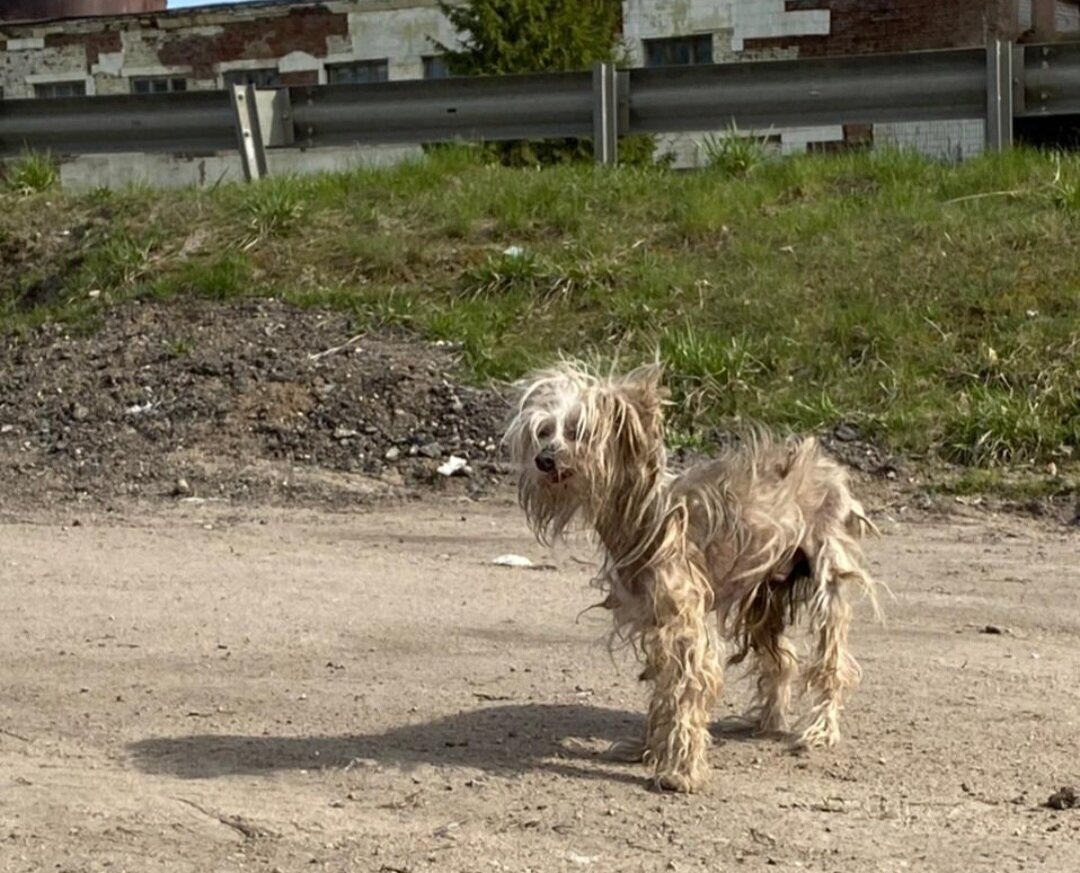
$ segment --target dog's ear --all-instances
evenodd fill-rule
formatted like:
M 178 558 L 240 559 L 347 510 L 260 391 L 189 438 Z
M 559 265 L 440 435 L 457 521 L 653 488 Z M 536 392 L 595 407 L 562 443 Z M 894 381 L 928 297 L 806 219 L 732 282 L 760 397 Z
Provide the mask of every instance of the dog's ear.
M 629 372 L 623 379 L 628 383 L 636 384 L 654 391 L 661 390 L 664 373 L 664 366 L 660 361 L 641 365 Z
M 667 391 L 663 384 L 664 367 L 658 362 L 640 366 L 630 372 L 620 380 L 620 388 L 636 409 L 643 423 L 647 425 L 660 424 L 662 407 L 667 395 Z

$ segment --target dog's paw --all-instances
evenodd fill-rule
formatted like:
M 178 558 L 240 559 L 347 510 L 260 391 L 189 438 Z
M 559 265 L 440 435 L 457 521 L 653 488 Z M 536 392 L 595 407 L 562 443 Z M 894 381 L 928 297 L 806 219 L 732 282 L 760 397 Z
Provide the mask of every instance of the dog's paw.
M 622 763 L 639 764 L 644 762 L 646 747 L 644 741 L 636 738 L 625 738 L 614 741 L 602 755 L 605 760 Z
M 701 780 L 694 779 L 687 775 L 675 772 L 657 773 L 653 780 L 653 786 L 659 791 L 690 794 L 701 788 Z
M 808 751 L 813 749 L 832 748 L 840 741 L 839 730 L 826 725 L 812 724 L 794 738 L 792 745 L 793 751 Z

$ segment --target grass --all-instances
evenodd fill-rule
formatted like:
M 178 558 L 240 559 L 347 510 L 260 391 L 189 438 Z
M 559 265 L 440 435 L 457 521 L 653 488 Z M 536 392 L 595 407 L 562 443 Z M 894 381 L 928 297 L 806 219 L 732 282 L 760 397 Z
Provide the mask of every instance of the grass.
M 707 166 L 714 171 L 730 177 L 744 177 L 753 171 L 769 158 L 766 145 L 767 139 L 740 133 L 734 125 L 722 135 L 711 134 L 705 137 L 702 144 Z
M 465 366 L 476 381 L 511 378 L 561 352 L 637 361 L 659 353 L 668 364 L 679 440 L 689 443 L 732 420 L 758 420 L 789 429 L 814 430 L 848 421 L 900 453 L 938 457 L 977 470 L 1075 468 L 1080 460 L 1080 282 L 1080 157 L 1019 150 L 952 165 L 886 152 L 764 160 L 754 141 L 731 137 L 711 143 L 714 167 L 691 175 L 660 169 L 562 166 L 541 171 L 484 166 L 461 150 L 439 150 L 408 166 L 324 176 L 269 179 L 259 185 L 164 193 L 136 190 L 73 195 L 17 184 L 0 195 L 0 252 L 22 252 L 9 271 L 0 261 L 0 323 L 9 329 L 50 319 L 93 319 L 105 307 L 135 297 L 273 295 L 304 305 L 331 306 L 352 312 L 359 328 L 390 326 L 461 343 Z
M 27 195 L 46 191 L 56 186 L 59 181 L 59 168 L 53 157 L 46 153 L 25 152 L 5 166 L 0 166 L 0 190 L 18 195 Z

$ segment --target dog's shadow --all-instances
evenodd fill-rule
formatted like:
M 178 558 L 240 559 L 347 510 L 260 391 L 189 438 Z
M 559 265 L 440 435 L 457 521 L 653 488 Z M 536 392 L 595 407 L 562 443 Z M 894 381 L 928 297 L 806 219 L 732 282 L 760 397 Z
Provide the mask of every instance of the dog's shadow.
M 430 721 L 397 727 L 381 733 L 332 736 L 271 736 L 208 734 L 144 739 L 128 745 L 135 764 L 141 771 L 197 779 L 236 775 L 266 774 L 284 770 L 348 769 L 360 762 L 372 761 L 408 769 L 421 764 L 470 768 L 498 775 L 518 775 L 536 770 L 579 778 L 639 782 L 646 776 L 645 769 L 610 760 L 604 753 L 613 742 L 638 737 L 643 726 L 642 714 L 577 704 L 556 705 L 522 704 L 483 707 Z M 738 732 L 719 729 L 716 734 L 737 740 Z
M 426 722 L 395 727 L 381 733 L 332 736 L 257 736 L 210 734 L 143 739 L 128 746 L 137 767 L 145 771 L 195 779 L 286 770 L 350 768 L 361 760 L 408 768 L 422 764 L 471 768 L 497 774 L 510 775 L 542 770 L 590 776 L 590 768 L 582 766 L 584 760 L 603 761 L 598 750 L 640 731 L 642 720 L 640 714 L 583 705 L 554 705 L 526 704 L 487 706 Z M 618 778 L 618 773 L 594 773 L 605 778 Z M 641 778 L 641 774 L 627 774 L 627 778 Z

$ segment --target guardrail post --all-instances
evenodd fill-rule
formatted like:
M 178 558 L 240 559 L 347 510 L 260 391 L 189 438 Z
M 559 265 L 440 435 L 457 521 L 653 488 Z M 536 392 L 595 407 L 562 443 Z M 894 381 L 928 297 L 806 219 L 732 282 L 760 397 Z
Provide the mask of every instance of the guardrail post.
M 255 91 L 255 105 L 264 148 L 270 148 L 294 145 L 295 134 L 292 116 L 290 92 L 286 87 Z
M 1012 146 L 1013 139 L 1014 97 L 1013 75 L 1014 59 L 1013 45 L 1009 42 L 993 38 L 986 47 L 987 76 L 986 146 L 990 151 L 1001 151 Z
M 250 182 L 260 180 L 268 174 L 266 153 L 258 113 L 258 106 L 254 85 L 249 83 L 245 85 L 233 85 L 232 90 L 232 98 L 236 122 L 239 151 L 245 179 Z
M 593 133 L 594 155 L 597 164 L 614 166 L 617 162 L 617 151 L 618 133 L 617 76 L 614 64 L 607 62 L 597 62 L 593 69 Z

